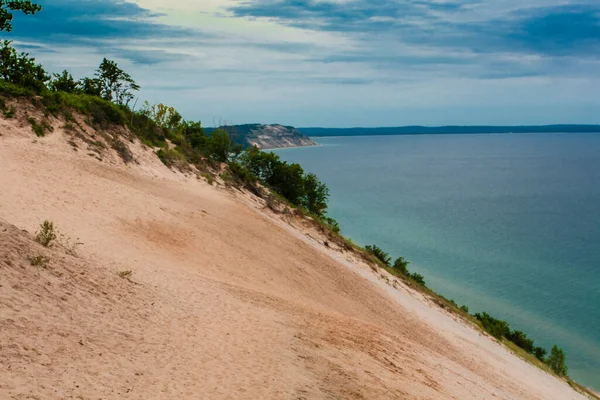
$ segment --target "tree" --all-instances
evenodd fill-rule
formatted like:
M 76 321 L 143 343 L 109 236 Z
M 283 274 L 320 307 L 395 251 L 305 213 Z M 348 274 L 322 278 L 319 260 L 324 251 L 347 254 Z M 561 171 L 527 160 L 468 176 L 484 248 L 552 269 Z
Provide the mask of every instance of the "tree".
M 408 272 L 407 266 L 411 263 L 402 257 L 398 257 L 395 261 L 392 267 L 398 270 L 403 274 L 407 276 Z
M 205 151 L 207 155 L 214 160 L 220 162 L 227 162 L 232 155 L 234 159 L 242 151 L 241 146 L 236 144 L 231 140 L 227 131 L 223 129 L 215 129 L 205 141 Z
M 551 351 L 550 355 L 547 360 L 547 363 L 550 367 L 557 375 L 562 376 L 566 376 L 568 369 L 565 363 L 565 356 L 563 350 L 556 345 L 554 345 Z
M 31 15 L 42 10 L 42 6 L 36 4 L 29 0 L 0 0 L 0 31 L 4 31 L 8 32 L 12 31 L 13 11 L 20 11 L 27 15 Z
M 534 349 L 534 353 L 535 357 L 539 359 L 540 361 L 544 361 L 544 358 L 547 353 L 547 350 L 541 347 L 535 347 Z
M 200 122 L 195 122 L 185 121 L 180 124 L 182 133 L 192 148 L 192 149 L 197 150 L 205 146 L 208 139 Z
M 60 74 L 54 73 L 53 78 L 49 85 L 50 90 L 57 92 L 75 93 L 79 91 L 79 84 L 67 70 L 65 70 Z
M 302 205 L 308 209 L 308 211 L 318 216 L 322 216 L 327 208 L 327 202 L 329 195 L 329 191 L 326 185 L 320 181 L 315 174 L 309 173 L 304 179 L 304 191 L 305 193 Z
M 128 105 L 130 101 L 134 98 L 132 91 L 138 91 L 140 88 L 128 73 L 119 68 L 116 62 L 104 58 L 98 69 L 95 73 L 96 78 L 99 81 L 101 89 L 101 96 L 105 99 L 120 105 Z
M 0 76 L 5 80 L 14 84 L 28 88 L 40 92 L 45 88 L 46 83 L 50 78 L 44 69 L 42 65 L 35 62 L 35 58 L 30 57 L 28 53 L 18 53 L 11 45 L 11 41 L 6 40 L 0 43 Z
M 142 112 L 148 115 L 159 127 L 169 129 L 174 129 L 178 128 L 182 121 L 182 117 L 175 108 L 161 103 L 153 105 L 146 101 L 143 108 Z
M 96 78 L 92 78 L 84 77 L 79 82 L 79 86 L 82 92 L 89 95 L 94 96 L 101 97 L 102 93 L 102 85 L 100 80 Z

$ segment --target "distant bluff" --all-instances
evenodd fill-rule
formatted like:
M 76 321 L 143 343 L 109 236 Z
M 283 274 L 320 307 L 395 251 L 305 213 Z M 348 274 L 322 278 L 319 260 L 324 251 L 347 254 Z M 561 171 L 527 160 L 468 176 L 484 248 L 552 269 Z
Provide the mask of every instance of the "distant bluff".
M 269 149 L 293 147 L 312 146 L 317 145 L 317 143 L 292 126 L 285 126 L 278 124 L 245 124 L 243 125 L 231 125 L 220 127 L 227 131 L 235 141 L 246 146 L 254 145 L 261 149 Z M 207 129 L 209 132 L 213 129 Z

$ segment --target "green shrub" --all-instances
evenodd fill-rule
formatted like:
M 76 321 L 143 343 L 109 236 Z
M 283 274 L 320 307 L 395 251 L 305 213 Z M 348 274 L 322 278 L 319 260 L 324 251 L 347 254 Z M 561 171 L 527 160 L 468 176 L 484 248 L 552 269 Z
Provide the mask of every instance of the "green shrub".
M 410 275 L 408 276 L 414 281 L 420 285 L 425 286 L 426 286 L 425 280 L 423 276 L 417 273 L 408 274 Z
M 118 154 L 124 162 L 124 163 L 128 163 L 134 160 L 133 154 L 129 148 L 118 136 L 114 136 L 110 141 L 111 146 Z
M 564 353 L 562 349 L 555 345 L 554 345 L 548 358 L 547 361 L 548 366 L 559 376 L 566 376 L 568 369 L 565 363 L 565 357 Z
M 14 105 L 9 108 L 9 109 L 4 112 L 4 117 L 7 119 L 13 118 L 14 117 L 16 113 L 16 109 Z
M 469 309 L 467 305 L 463 305 L 459 308 L 466 313 L 469 313 Z
M 46 131 L 50 131 L 51 132 L 53 131 L 53 127 L 46 122 L 48 121 L 42 120 L 39 122 L 33 117 L 28 117 L 27 121 L 31 124 L 33 132 L 37 135 L 35 136 L 41 137 L 45 136 Z
M 44 69 L 42 65 L 35 62 L 35 58 L 30 57 L 28 53 L 18 53 L 11 45 L 12 41 L 5 40 L 0 43 L 0 78 L 7 82 L 29 89 L 37 93 L 39 93 L 46 88 L 46 82 L 51 78 Z
M 492 317 L 485 312 L 481 313 L 476 313 L 475 315 L 476 319 L 480 321 L 485 330 L 498 339 L 508 335 L 510 333 L 509 324 L 505 321 L 499 320 Z
M 35 92 L 32 90 L 0 79 L 0 93 L 9 97 L 30 97 L 35 95 Z
M 535 347 L 534 349 L 534 353 L 535 357 L 541 361 L 545 361 L 545 357 L 547 353 L 547 350 L 541 347 Z
M 410 263 L 410 262 L 406 260 L 402 257 L 398 257 L 395 261 L 393 265 L 393 268 L 397 270 L 403 274 L 406 275 L 408 274 L 408 270 L 407 268 Z
M 35 240 L 42 245 L 46 247 L 51 247 L 52 243 L 57 237 L 57 233 L 54 226 L 53 222 L 46 220 L 40 225 L 40 230 L 36 234 Z
M 187 161 L 184 155 L 180 153 L 177 149 L 159 149 L 156 154 L 163 163 L 168 167 L 172 167 L 174 166 L 180 168 L 184 166 L 187 162 Z
M 388 253 L 384 252 L 383 250 L 376 245 L 368 245 L 364 247 L 368 252 L 374 256 L 380 261 L 387 266 L 390 266 L 391 258 Z

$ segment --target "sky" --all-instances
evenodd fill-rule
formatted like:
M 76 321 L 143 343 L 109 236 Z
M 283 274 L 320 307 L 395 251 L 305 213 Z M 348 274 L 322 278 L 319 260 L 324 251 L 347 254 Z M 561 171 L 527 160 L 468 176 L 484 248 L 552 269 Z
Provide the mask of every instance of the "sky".
M 334 127 L 424 125 L 505 125 L 571 123 L 600 123 L 600 0 L 575 1 L 555 0 L 152 0 L 38 0 L 44 11 L 34 16 L 15 16 L 13 32 L 2 35 L 12 40 L 19 50 L 27 51 L 54 73 L 68 68 L 75 77 L 91 76 L 104 56 L 115 61 L 141 85 L 140 102 L 163 103 L 176 107 L 187 120 L 201 120 L 206 127 L 221 123 L 278 123 L 300 127 Z

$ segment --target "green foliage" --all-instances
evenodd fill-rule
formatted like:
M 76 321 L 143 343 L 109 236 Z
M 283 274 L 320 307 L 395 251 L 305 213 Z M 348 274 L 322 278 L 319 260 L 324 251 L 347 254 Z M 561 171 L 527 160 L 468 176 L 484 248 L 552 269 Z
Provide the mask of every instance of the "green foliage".
M 45 89 L 46 82 L 50 79 L 42 65 L 35 62 L 35 58 L 30 57 L 28 53 L 18 53 L 11 45 L 12 41 L 5 40 L 0 43 L 0 77 L 6 81 L 25 88 L 30 89 L 38 93 Z
M 459 308 L 466 313 L 469 313 L 469 309 L 467 305 L 463 305 Z
M 222 129 L 218 129 L 213 131 L 205 140 L 202 150 L 211 159 L 218 162 L 226 162 L 237 157 L 240 153 L 242 149 L 241 145 L 235 143 L 230 137 L 228 132 Z
M 528 338 L 526 334 L 521 331 L 518 330 L 514 331 L 510 331 L 506 333 L 506 338 L 514 343 L 518 346 L 525 350 L 529 353 L 533 354 L 535 348 L 533 340 Z
M 326 216 L 322 216 L 324 217 L 321 217 L 321 221 L 333 232 L 337 234 L 339 234 L 341 230 L 339 223 L 334 219 Z
M 80 91 L 79 84 L 67 70 L 64 70 L 61 74 L 53 73 L 53 77 L 49 84 L 49 89 L 55 92 L 76 93 Z
M 129 118 L 130 124 L 130 128 L 135 135 L 143 142 L 147 145 L 153 147 L 161 147 L 166 145 L 166 139 L 164 130 L 158 126 L 156 124 L 149 116 L 139 112 L 130 112 Z
M 368 245 L 364 247 L 367 251 L 373 255 L 384 264 L 387 266 L 390 266 L 391 258 L 388 253 L 387 253 L 380 248 L 376 245 Z
M 35 136 L 41 137 L 45 136 L 46 131 L 53 131 L 53 127 L 46 121 L 42 119 L 39 123 L 34 117 L 28 117 L 28 122 L 31 124 L 33 132 L 37 135 Z
M 119 68 L 116 62 L 104 58 L 100 65 L 95 73 L 95 75 L 101 89 L 101 95 L 104 99 L 120 105 L 128 105 L 130 101 L 135 97 L 132 92 L 140 90 L 140 88 L 128 73 Z
M 534 349 L 534 353 L 533 353 L 537 359 L 544 362 L 545 361 L 545 357 L 547 353 L 547 350 L 541 347 L 535 347 Z
M 10 97 L 31 97 L 36 93 L 32 90 L 12 83 L 4 80 L 0 80 L 0 94 Z
M 421 274 L 415 273 L 411 273 L 413 274 L 408 274 L 408 275 L 411 279 L 417 283 L 422 286 L 426 286 L 426 283 L 424 278 Z
M 96 78 L 85 77 L 81 79 L 78 83 L 79 90 L 83 93 L 89 95 L 94 96 L 101 97 L 102 93 L 102 84 L 100 80 Z
M 20 11 L 27 15 L 31 15 L 42 10 L 41 6 L 35 3 L 30 0 L 0 0 L 0 31 L 5 31 L 10 32 L 12 30 L 13 11 Z
M 499 320 L 492 317 L 485 312 L 481 313 L 476 313 L 475 316 L 481 323 L 485 330 L 489 332 L 493 336 L 499 339 L 510 334 L 509 324 L 505 321 Z
M 279 156 L 271 152 L 264 152 L 253 146 L 243 153 L 240 158 L 240 162 L 255 176 L 272 189 L 281 195 L 291 203 L 304 208 L 310 213 L 322 219 L 325 217 L 329 192 L 327 187 L 313 174 L 304 174 L 303 170 L 299 164 L 290 164 L 281 160 Z M 336 222 L 333 226 L 339 231 L 339 227 Z
M 106 127 L 112 124 L 119 125 L 124 125 L 127 121 L 126 114 L 126 110 L 121 107 L 99 97 L 83 94 L 46 91 L 42 93 L 42 104 L 46 107 L 46 111 L 56 116 L 59 112 L 67 113 L 74 109 L 84 115 L 90 116 L 93 124 L 99 127 Z
M 565 356 L 563 350 L 556 345 L 554 345 L 548 358 L 546 362 L 551 369 L 559 376 L 566 376 L 568 369 L 565 363 Z
M 180 125 L 180 130 L 186 140 L 194 150 L 198 150 L 205 147 L 208 138 L 203 129 L 201 122 L 197 122 L 183 121 Z
M 179 167 L 183 166 L 187 162 L 185 156 L 180 152 L 176 149 L 164 149 L 160 148 L 156 153 L 160 160 L 168 167 L 173 167 L 171 166 Z
M 307 208 L 310 212 L 320 216 L 324 213 L 327 208 L 327 203 L 329 196 L 329 191 L 326 185 L 320 181 L 315 174 L 309 173 L 304 178 L 304 197 L 301 202 L 303 206 Z
M 40 230 L 36 234 L 35 240 L 42 245 L 46 247 L 51 247 L 52 243 L 57 237 L 57 233 L 54 226 L 53 222 L 46 220 L 40 225 Z
M 403 258 L 405 257 L 398 257 L 395 261 L 392 267 L 396 269 L 400 272 L 405 275 L 409 273 L 408 272 L 407 266 L 411 263 Z
M 118 136 L 113 136 L 110 141 L 111 146 L 117 153 L 126 164 L 134 160 L 133 154 L 129 148 Z

